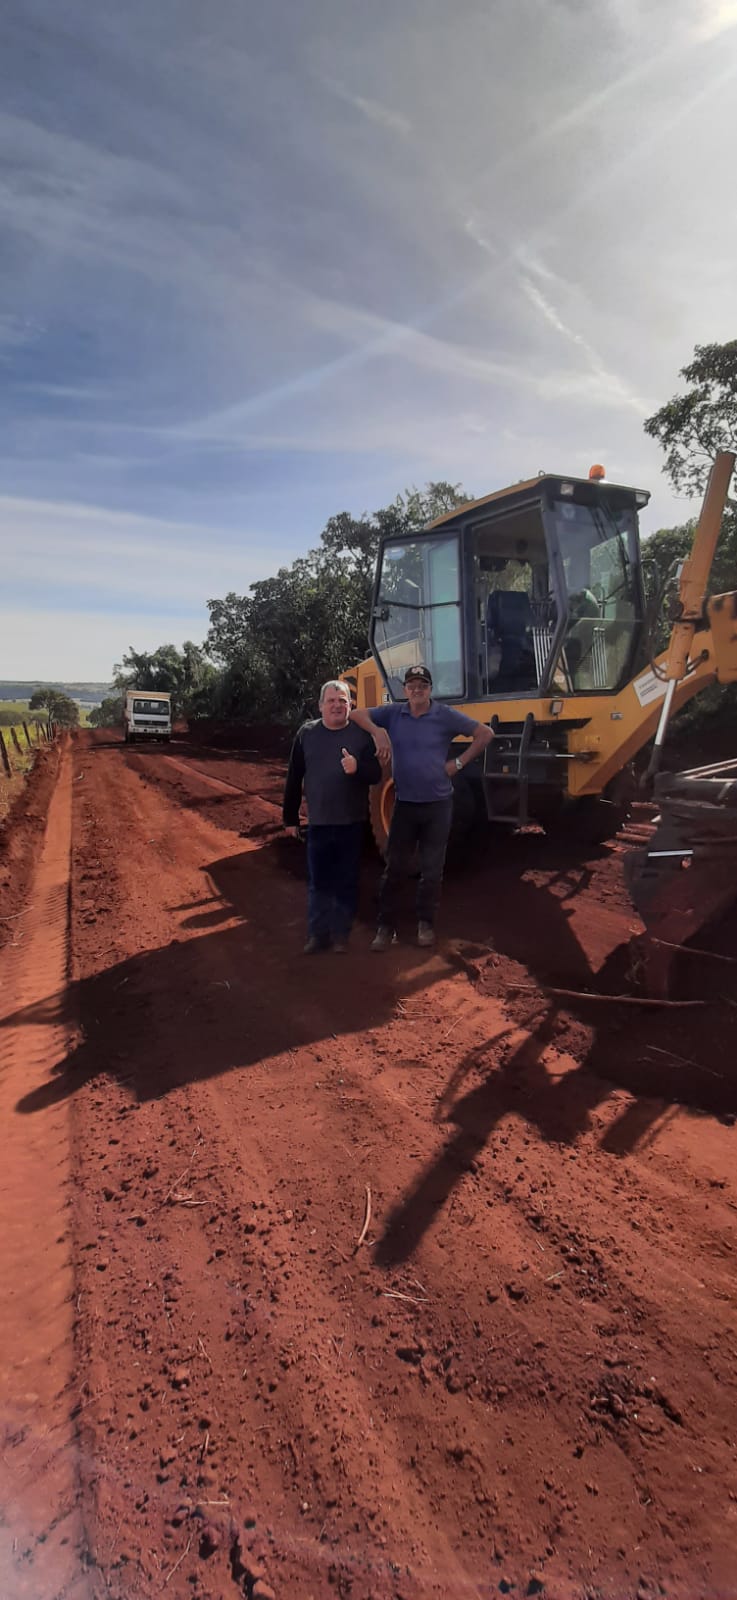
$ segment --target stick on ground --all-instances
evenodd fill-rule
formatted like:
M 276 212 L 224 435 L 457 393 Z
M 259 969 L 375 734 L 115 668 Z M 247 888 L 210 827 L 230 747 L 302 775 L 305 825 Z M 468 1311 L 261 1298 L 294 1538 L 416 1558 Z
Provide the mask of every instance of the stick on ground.
M 627 995 L 580 991 L 542 985 L 529 985 L 518 983 L 510 983 L 507 988 L 513 992 L 539 993 L 563 998 L 601 1003 L 620 1004 L 649 1007 L 682 1008 L 704 1007 L 705 1002 L 701 1000 L 673 1000 Z
M 192 1537 L 190 1536 L 186 1547 L 164 1581 L 164 1586 L 167 1586 L 173 1576 L 188 1554 L 192 1543 Z
M 354 1252 L 355 1254 L 364 1242 L 367 1235 L 371 1219 L 372 1211 L 371 1192 L 370 1188 L 367 1184 L 365 1189 L 366 1199 L 365 1216 L 362 1230 L 356 1243 Z

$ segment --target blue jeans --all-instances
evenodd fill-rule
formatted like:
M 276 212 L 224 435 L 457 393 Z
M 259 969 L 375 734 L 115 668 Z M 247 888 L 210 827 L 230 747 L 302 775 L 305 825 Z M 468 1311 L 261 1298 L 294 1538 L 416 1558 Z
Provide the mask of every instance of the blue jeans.
M 338 825 L 308 826 L 307 843 L 308 886 L 308 933 L 327 945 L 330 941 L 343 942 L 347 939 L 356 913 L 360 864 L 364 829 L 363 822 Z
M 410 870 L 416 849 L 418 853 L 420 873 L 416 898 L 417 920 L 433 924 L 440 896 L 445 858 L 453 811 L 453 800 L 449 799 L 419 803 L 397 801 L 391 818 L 385 868 L 381 881 L 379 897 L 378 925 L 396 929 L 397 907 L 402 880 Z

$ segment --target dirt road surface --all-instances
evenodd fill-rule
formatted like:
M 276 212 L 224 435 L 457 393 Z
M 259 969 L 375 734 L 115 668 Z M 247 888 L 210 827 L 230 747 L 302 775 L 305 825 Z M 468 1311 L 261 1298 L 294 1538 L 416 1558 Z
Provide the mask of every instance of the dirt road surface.
M 80 735 L 65 750 L 34 883 L 2 927 L 3 1264 L 2 1381 L 0 1573 L 3 1600 L 155 1600 L 165 1597 L 391 1600 L 545 1594 L 549 1600 L 693 1600 L 737 1595 L 737 1397 L 734 970 L 729 964 L 683 958 L 678 992 L 705 1005 L 667 1012 L 550 997 L 543 983 L 619 994 L 625 987 L 633 918 L 620 881 L 621 850 L 609 846 L 580 862 L 537 834 L 504 841 L 456 864 L 448 880 L 439 948 L 421 952 L 407 939 L 381 959 L 368 954 L 377 867 L 367 852 L 360 919 L 349 954 L 304 958 L 303 854 L 280 830 L 278 759 L 174 745 L 168 750 L 126 750 L 112 734 Z M 720 951 L 736 953 L 733 924 L 706 934 Z

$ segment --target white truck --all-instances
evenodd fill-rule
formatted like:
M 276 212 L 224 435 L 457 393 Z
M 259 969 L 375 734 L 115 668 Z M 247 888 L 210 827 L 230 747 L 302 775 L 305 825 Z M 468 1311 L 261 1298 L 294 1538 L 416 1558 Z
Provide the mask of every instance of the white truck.
M 130 689 L 125 694 L 123 709 L 123 720 L 124 738 L 126 743 L 133 743 L 140 739 L 146 742 L 157 740 L 168 742 L 171 737 L 171 694 L 157 691 Z

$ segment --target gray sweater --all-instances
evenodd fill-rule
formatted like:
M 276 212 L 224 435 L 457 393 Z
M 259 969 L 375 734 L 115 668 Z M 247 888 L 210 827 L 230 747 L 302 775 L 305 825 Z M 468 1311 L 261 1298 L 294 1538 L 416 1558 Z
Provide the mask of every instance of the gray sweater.
M 350 824 L 363 821 L 366 817 L 368 788 L 380 780 L 381 770 L 371 737 L 353 724 L 338 730 L 328 729 L 320 718 L 303 723 L 292 746 L 283 799 L 283 820 L 286 827 L 298 825 L 303 788 L 307 804 L 309 823 L 314 826 Z M 346 775 L 341 764 L 344 748 L 358 760 L 358 769 L 354 775 Z

